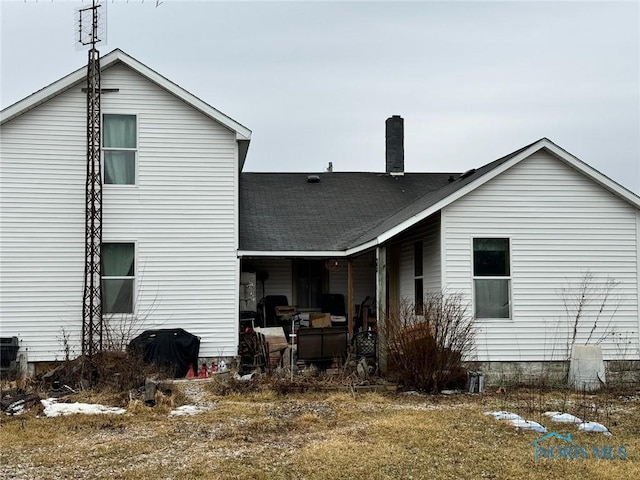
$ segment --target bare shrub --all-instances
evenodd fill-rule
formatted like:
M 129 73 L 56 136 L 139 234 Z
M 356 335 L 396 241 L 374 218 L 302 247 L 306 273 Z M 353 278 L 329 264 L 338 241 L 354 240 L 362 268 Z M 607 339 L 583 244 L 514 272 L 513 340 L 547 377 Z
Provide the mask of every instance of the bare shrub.
M 591 343 L 598 345 L 610 334 L 612 321 L 622 303 L 622 298 L 617 292 L 620 282 L 611 277 L 601 278 L 587 270 L 577 283 L 569 283 L 561 288 L 559 295 L 563 303 L 566 315 L 568 328 L 567 357 L 571 355 L 572 347 L 577 344 L 587 345 Z
M 467 313 L 467 306 L 459 295 L 446 295 L 438 293 L 426 295 L 423 305 L 423 315 L 417 316 L 414 305 L 404 301 L 396 312 L 386 315 L 383 327 L 383 343 L 382 348 L 386 348 L 389 369 L 397 375 L 399 381 L 405 388 L 438 393 L 442 389 L 460 386 L 466 383 L 466 372 L 462 365 L 463 359 L 468 359 L 474 347 L 475 328 L 473 318 Z

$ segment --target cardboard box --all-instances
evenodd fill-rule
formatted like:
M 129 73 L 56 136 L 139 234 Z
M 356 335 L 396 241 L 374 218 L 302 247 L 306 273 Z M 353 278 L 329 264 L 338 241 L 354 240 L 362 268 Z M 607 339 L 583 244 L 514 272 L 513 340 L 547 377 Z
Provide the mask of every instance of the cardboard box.
M 315 312 L 309 314 L 310 327 L 315 328 L 322 328 L 331 327 L 331 317 L 330 313 L 319 313 Z

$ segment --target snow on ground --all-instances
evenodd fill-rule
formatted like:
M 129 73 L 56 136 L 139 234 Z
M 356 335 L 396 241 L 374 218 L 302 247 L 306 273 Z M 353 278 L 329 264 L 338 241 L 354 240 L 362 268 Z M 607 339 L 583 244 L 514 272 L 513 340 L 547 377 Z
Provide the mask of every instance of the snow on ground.
M 578 425 L 578 429 L 583 431 L 590 432 L 595 432 L 602 433 L 608 436 L 612 435 L 607 428 L 603 425 L 597 422 L 584 422 Z
M 183 405 L 173 410 L 168 415 L 172 416 L 194 415 L 205 412 L 211 409 L 213 405 Z
M 75 402 L 76 403 L 57 403 L 56 398 L 50 398 L 45 400 L 41 400 L 41 402 L 44 407 L 44 415 L 48 417 L 54 417 L 63 415 L 80 414 L 124 414 L 127 410 L 116 407 L 108 407 L 98 404 L 91 404 Z
M 491 412 L 485 412 L 485 415 L 488 415 L 493 417 L 497 420 L 520 420 L 523 418 L 519 415 L 514 413 L 512 413 L 505 411 L 495 411 Z

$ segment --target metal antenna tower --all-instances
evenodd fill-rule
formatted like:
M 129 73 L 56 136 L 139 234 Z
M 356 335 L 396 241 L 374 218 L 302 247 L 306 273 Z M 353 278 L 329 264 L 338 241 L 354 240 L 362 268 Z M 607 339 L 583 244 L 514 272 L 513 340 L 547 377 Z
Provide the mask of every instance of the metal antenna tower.
M 79 10 L 79 40 L 82 45 L 89 45 L 87 72 L 87 162 L 86 185 L 85 246 L 85 270 L 83 304 L 82 343 L 82 355 L 90 358 L 102 350 L 103 330 L 103 317 L 101 281 L 102 273 L 101 256 L 102 234 L 102 190 L 100 141 L 101 137 L 101 105 L 100 56 L 95 44 L 101 40 L 98 38 L 99 4 L 98 0 L 92 0 L 92 6 Z M 89 27 L 87 20 L 89 14 L 91 19 Z

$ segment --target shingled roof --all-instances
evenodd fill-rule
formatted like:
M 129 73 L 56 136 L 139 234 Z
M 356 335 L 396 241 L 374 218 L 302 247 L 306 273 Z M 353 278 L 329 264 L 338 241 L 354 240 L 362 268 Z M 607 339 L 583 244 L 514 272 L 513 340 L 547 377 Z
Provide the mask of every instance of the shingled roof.
M 383 173 L 352 172 L 300 173 L 242 173 L 240 180 L 240 250 L 258 252 L 339 252 L 362 245 L 441 200 L 530 147 L 529 145 L 476 170 L 470 171 L 463 175 L 459 173 L 406 173 L 400 176 Z M 310 176 L 315 176 L 320 181 L 308 182 Z
M 308 183 L 306 173 L 242 173 L 240 180 L 240 249 L 246 251 L 345 251 L 359 238 L 408 205 L 430 192 L 434 192 L 449 184 L 449 177 L 457 178 L 460 174 L 442 173 L 421 173 L 393 176 L 383 173 L 341 172 L 312 174 L 320 178 L 318 183 Z
M 546 138 L 543 138 L 466 174 L 452 173 L 407 173 L 397 176 L 381 173 L 344 173 L 338 172 L 314 174 L 320 180 L 316 183 L 307 182 L 308 173 L 242 173 L 240 180 L 240 250 L 245 254 L 277 253 L 297 255 L 360 251 L 390 238 L 521 161 L 540 149 L 545 149 L 560 160 L 634 206 L 640 209 L 640 198 L 574 157 Z

